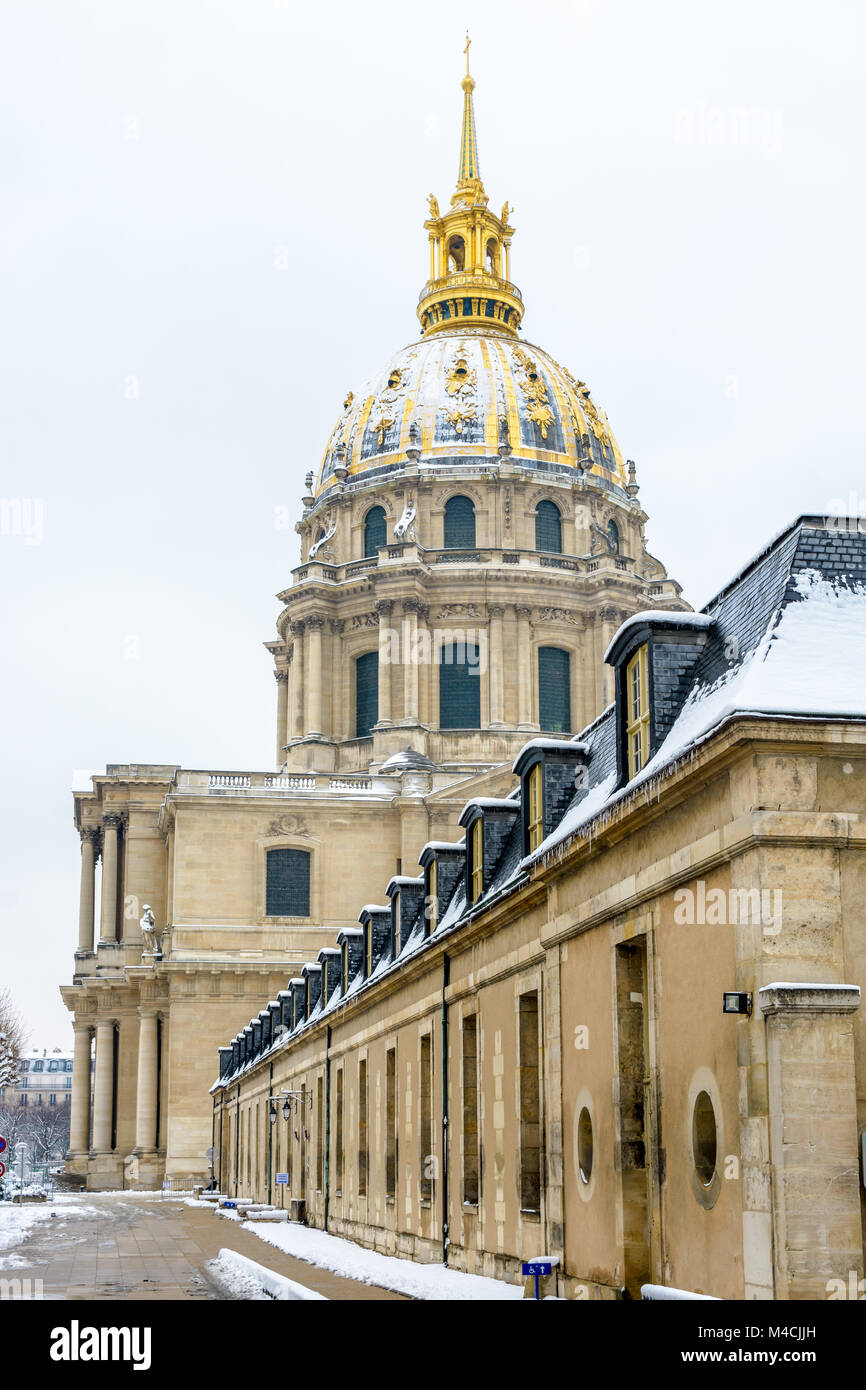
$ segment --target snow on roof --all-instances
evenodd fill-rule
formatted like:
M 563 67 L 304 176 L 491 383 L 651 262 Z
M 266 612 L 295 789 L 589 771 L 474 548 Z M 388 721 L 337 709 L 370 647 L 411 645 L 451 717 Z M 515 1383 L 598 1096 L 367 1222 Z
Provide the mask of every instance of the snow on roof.
M 611 654 L 620 642 L 624 633 L 632 628 L 647 625 L 661 624 L 696 629 L 708 629 L 715 620 L 707 614 L 664 610 L 646 610 L 632 615 L 621 624 L 610 643 L 603 657 L 604 662 L 609 662 Z
M 516 770 L 518 764 L 529 750 L 536 749 L 547 751 L 567 752 L 572 755 L 583 755 L 589 752 L 589 748 L 587 744 L 575 739 L 555 739 L 547 737 L 539 737 L 530 740 L 523 744 L 512 766 L 512 773 Z
M 367 913 L 371 915 L 378 913 L 385 913 L 390 915 L 391 911 L 391 903 L 383 905 L 367 904 L 360 909 L 359 920 L 362 913 Z
M 711 685 L 690 693 L 657 753 L 633 779 L 615 793 L 616 773 L 612 773 L 568 811 L 559 825 L 521 865 L 527 866 L 578 832 L 606 808 L 608 801 L 619 801 L 655 777 L 736 714 L 814 718 L 866 718 L 866 585 L 849 587 L 821 576 L 816 570 L 802 570 L 793 579 L 798 597 L 773 614 L 759 644 L 745 659 Z
M 465 841 L 461 840 L 457 842 L 451 842 L 429 841 L 423 847 L 421 852 L 422 856 L 428 850 L 435 853 L 444 852 L 465 852 Z

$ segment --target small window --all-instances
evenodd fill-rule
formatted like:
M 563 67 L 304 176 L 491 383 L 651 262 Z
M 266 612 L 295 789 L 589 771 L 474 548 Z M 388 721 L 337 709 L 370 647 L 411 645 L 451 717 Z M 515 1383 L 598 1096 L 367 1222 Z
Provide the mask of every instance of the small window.
M 392 901 L 393 934 L 394 942 L 394 955 L 395 959 L 399 955 L 402 945 L 401 908 L 401 896 L 398 892 Z
M 618 554 L 620 550 L 620 538 L 619 529 L 616 522 L 611 519 L 608 523 L 607 529 L 609 542 L 613 553 Z
M 368 922 L 365 927 L 365 977 L 369 979 L 371 977 L 373 969 L 373 929 L 372 922 Z
M 627 727 L 626 732 L 627 742 L 629 778 L 634 777 L 649 760 L 649 714 L 647 645 L 643 644 L 629 662 L 626 670 Z
M 579 1176 L 583 1183 L 589 1184 L 592 1173 L 594 1154 L 594 1141 L 592 1121 L 589 1111 L 584 1105 L 580 1113 L 578 1121 L 578 1158 Z
M 536 521 L 535 525 L 536 543 L 536 550 L 549 553 L 562 553 L 561 525 L 561 516 L 559 510 L 553 502 L 543 499 L 536 508 Z
M 483 817 L 479 816 L 473 824 L 471 834 L 471 894 L 470 901 L 474 903 L 479 899 L 483 891 Z
M 446 502 L 444 517 L 444 549 L 472 549 L 476 543 L 476 528 L 474 506 L 471 500 L 464 496 L 454 496 Z
M 487 240 L 485 262 L 485 268 L 489 274 L 498 275 L 498 244 L 496 240 L 492 238 Z
M 710 1186 L 715 1175 L 717 1159 L 717 1127 L 712 1100 L 706 1091 L 701 1091 L 696 1098 L 692 1126 L 692 1139 L 694 1163 L 699 1179 L 704 1186 Z
M 355 705 L 356 709 L 355 730 L 355 738 L 366 738 L 371 736 L 373 728 L 378 719 L 378 692 L 379 660 L 377 651 L 365 653 L 357 658 L 355 665 Z
M 276 917 L 293 916 L 306 917 L 310 915 L 310 856 L 308 852 L 294 849 L 282 848 L 268 851 L 266 858 L 266 915 Z
M 449 272 L 463 272 L 465 265 L 465 243 L 462 236 L 456 235 L 450 238 L 447 249 L 448 267 Z
M 342 944 L 342 980 L 341 990 L 344 994 L 348 988 L 349 980 L 349 961 L 348 944 L 345 940 Z
M 541 647 L 538 652 L 539 716 L 541 729 L 549 732 L 568 733 L 571 727 L 570 694 L 570 654 L 567 650 L 551 647 Z
M 528 806 L 528 815 L 527 820 L 529 853 L 533 852 L 541 844 L 543 837 L 543 805 L 542 782 L 542 766 L 540 762 L 534 765 L 527 776 Z
M 366 515 L 364 526 L 364 557 L 377 557 L 379 547 L 386 545 L 387 541 L 387 528 L 385 510 L 380 506 L 374 506 Z
M 49 1093 L 49 1106 L 55 1106 L 57 1101 L 56 1093 Z

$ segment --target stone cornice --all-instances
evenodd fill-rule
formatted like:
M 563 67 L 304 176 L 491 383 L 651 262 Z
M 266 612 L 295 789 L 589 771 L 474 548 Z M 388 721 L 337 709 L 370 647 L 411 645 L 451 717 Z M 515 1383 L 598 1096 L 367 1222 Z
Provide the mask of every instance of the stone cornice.
M 774 982 L 758 990 L 758 1001 L 761 1013 L 766 1017 L 781 1015 L 812 1015 L 818 1013 L 847 1014 L 856 1012 L 860 1008 L 861 994 L 860 986 L 843 984 L 821 983 Z

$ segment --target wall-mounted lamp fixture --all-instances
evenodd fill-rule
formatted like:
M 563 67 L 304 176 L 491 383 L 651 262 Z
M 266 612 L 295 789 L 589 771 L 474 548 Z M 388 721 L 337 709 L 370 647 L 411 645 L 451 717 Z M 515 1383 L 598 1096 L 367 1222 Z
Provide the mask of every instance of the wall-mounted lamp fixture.
M 752 994 L 747 992 L 724 991 L 723 996 L 723 1013 L 728 1014 L 751 1016 L 752 1008 Z

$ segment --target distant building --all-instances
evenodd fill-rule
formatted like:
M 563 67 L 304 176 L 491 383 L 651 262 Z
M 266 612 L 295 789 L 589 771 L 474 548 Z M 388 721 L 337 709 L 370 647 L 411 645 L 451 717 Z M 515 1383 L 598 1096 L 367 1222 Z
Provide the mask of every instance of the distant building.
M 23 1106 L 50 1106 L 61 1105 L 72 1099 L 73 1053 L 56 1049 L 38 1049 L 22 1054 L 18 1066 L 19 1076 L 16 1084 L 0 1087 L 0 1103 L 7 1105 L 16 1104 Z

